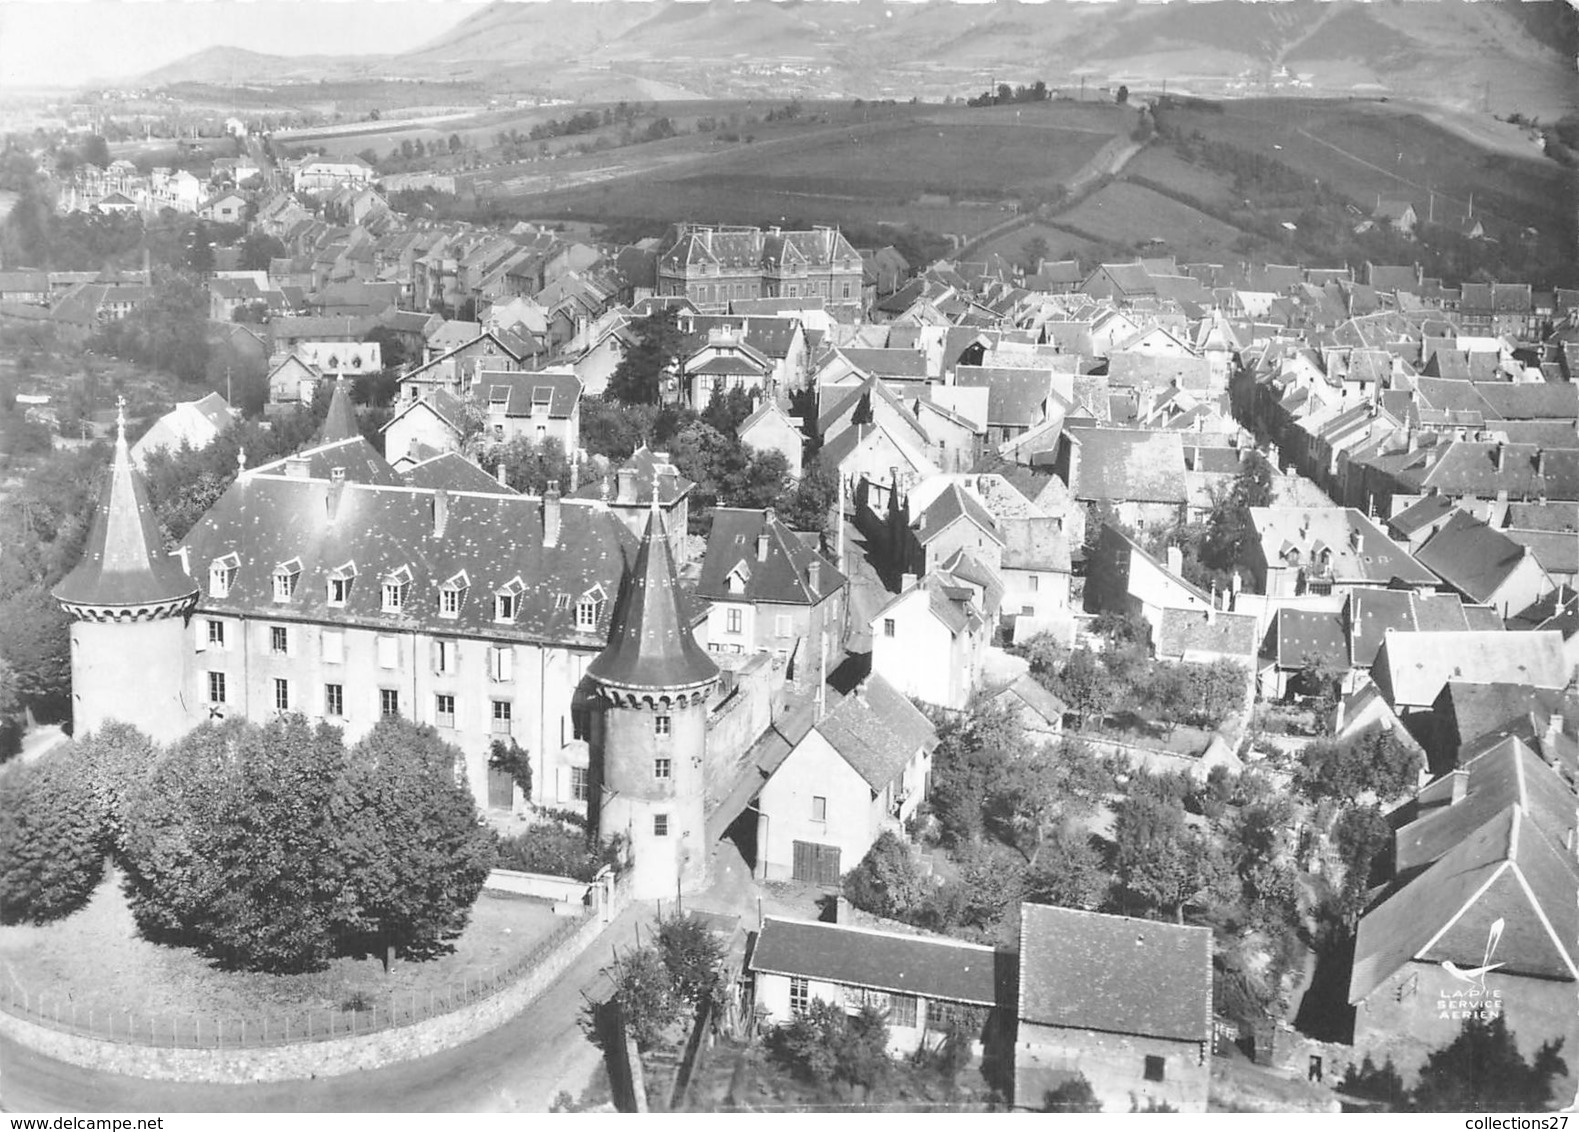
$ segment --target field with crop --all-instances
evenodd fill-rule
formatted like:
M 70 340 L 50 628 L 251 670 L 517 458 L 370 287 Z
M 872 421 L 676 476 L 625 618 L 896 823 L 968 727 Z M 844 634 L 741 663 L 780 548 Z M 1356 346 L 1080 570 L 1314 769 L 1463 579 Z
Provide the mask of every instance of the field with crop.
M 1231 179 L 1200 165 L 1184 161 L 1169 147 L 1153 143 L 1126 166 L 1124 175 L 1148 180 L 1157 183 L 1206 203 L 1230 207 L 1239 203 L 1233 192 Z
M 1531 149 L 1527 159 L 1486 152 L 1423 117 L 1377 100 L 1265 100 L 1224 101 L 1221 113 L 1193 109 L 1166 111 L 1161 119 L 1168 127 L 1271 157 L 1367 206 L 1374 206 L 1377 196 L 1410 200 L 1424 219 L 1434 195 L 1438 221 L 1464 215 L 1472 195 L 1477 217 L 1519 227 L 1533 226 L 1549 236 L 1573 231 L 1573 179 L 1570 172 Z
M 1224 261 L 1239 257 L 1233 247 L 1245 238 L 1243 232 L 1183 204 L 1138 185 L 1118 182 L 1103 187 L 1057 219 L 1061 222 L 1105 241 L 1131 246 L 1146 240 L 1160 240 L 1180 260 Z

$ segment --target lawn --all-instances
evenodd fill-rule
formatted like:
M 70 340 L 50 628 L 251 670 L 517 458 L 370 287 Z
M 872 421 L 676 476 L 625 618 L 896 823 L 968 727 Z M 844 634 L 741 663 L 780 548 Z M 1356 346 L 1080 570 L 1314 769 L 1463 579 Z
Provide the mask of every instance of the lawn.
M 1245 235 L 1232 227 L 1176 201 L 1137 185 L 1115 182 L 1104 187 L 1058 217 L 1059 221 L 1102 239 L 1129 245 L 1154 237 L 1163 238 L 1169 250 L 1183 261 L 1204 260 L 1231 261 L 1235 258 L 1234 246 Z
M 371 1003 L 387 993 L 420 995 L 492 973 L 526 956 L 536 944 L 565 921 L 554 916 L 546 903 L 483 894 L 474 906 L 471 921 L 451 954 L 425 963 L 397 962 L 387 977 L 377 959 L 339 959 L 323 972 L 286 976 L 222 971 L 191 950 L 152 944 L 140 938 L 114 874 L 103 881 L 87 906 L 63 920 L 43 926 L 0 926 L 0 963 L 12 987 L 63 998 L 104 1017 L 113 1012 L 166 1016 L 252 1016 L 271 1011 L 339 1008 L 357 996 Z
M 1046 225 L 1034 223 L 1008 233 L 986 244 L 975 258 L 980 259 L 994 252 L 1015 261 L 1022 261 L 1025 257 L 1025 245 L 1038 236 L 1047 242 L 1047 260 L 1079 259 L 1087 263 L 1100 254 L 1100 246 L 1061 230 Z
M 1209 205 L 1231 206 L 1240 203 L 1233 195 L 1232 185 L 1229 179 L 1201 166 L 1184 161 L 1170 148 L 1164 145 L 1152 145 L 1143 151 L 1125 167 L 1125 174 L 1157 183 Z
M 1439 221 L 1449 209 L 1460 213 L 1474 194 L 1476 215 L 1554 233 L 1571 231 L 1572 177 L 1559 166 L 1532 151 L 1525 160 L 1485 151 L 1418 115 L 1390 103 L 1366 101 L 1264 99 L 1229 102 L 1221 114 L 1188 109 L 1168 111 L 1165 121 L 1187 133 L 1198 130 L 1206 137 L 1273 158 L 1363 204 L 1374 204 L 1377 195 L 1411 199 L 1424 218 L 1431 190 L 1435 192 Z

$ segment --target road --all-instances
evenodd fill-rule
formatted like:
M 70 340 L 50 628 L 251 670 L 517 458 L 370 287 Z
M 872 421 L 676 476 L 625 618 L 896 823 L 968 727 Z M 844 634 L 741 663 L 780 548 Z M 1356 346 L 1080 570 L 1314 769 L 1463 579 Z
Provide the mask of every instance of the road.
M 581 1033 L 579 1021 L 585 994 L 606 997 L 607 981 L 602 972 L 616 947 L 622 950 L 634 944 L 639 929 L 644 938 L 656 912 L 654 904 L 633 904 L 521 1015 L 481 1037 L 438 1054 L 377 1070 L 301 1081 L 247 1085 L 187 1084 L 131 1078 L 53 1061 L 0 1035 L 0 1110 L 26 1112 L 546 1112 L 561 1089 L 578 1097 L 599 1061 L 600 1053 Z

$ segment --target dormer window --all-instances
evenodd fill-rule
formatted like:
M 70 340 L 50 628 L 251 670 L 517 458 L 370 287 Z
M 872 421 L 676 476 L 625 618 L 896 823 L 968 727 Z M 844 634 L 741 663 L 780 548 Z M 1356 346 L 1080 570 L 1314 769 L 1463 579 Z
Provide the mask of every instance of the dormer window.
M 725 584 L 727 591 L 732 594 L 744 594 L 750 575 L 750 568 L 743 562 L 737 565 L 726 577 Z
M 294 558 L 276 566 L 272 574 L 273 588 L 273 601 L 278 602 L 288 602 L 293 596 L 302 570 L 300 558 Z
M 382 611 L 388 613 L 398 613 L 403 610 L 408 589 L 411 582 L 411 573 L 408 567 L 403 566 L 382 578 Z
M 521 595 L 525 587 L 522 579 L 518 575 L 495 592 L 495 622 L 513 622 L 520 612 Z
M 228 597 L 239 568 L 239 557 L 234 552 L 213 560 L 210 567 L 209 596 L 213 598 L 223 598 Z
M 582 595 L 576 605 L 576 630 L 582 632 L 590 632 L 595 630 L 607 596 L 601 585 L 597 585 Z
M 438 609 L 440 617 L 449 618 L 457 618 L 465 593 L 469 586 L 469 579 L 465 571 L 460 571 L 441 585 L 438 594 Z
M 353 581 L 357 572 L 354 562 L 347 562 L 330 573 L 327 584 L 327 603 L 329 607 L 342 608 L 347 604 Z

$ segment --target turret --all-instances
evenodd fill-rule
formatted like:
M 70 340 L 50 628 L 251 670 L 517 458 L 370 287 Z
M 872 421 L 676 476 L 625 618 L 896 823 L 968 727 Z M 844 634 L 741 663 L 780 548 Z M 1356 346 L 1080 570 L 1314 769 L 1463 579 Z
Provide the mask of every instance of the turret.
M 637 899 L 664 898 L 705 885 L 707 861 L 704 815 L 707 701 L 718 680 L 718 669 L 696 642 L 686 617 L 656 495 L 635 564 L 626 577 L 613 614 L 608 645 L 586 671 L 602 703 L 591 749 L 591 816 L 601 838 L 626 837 L 632 864 L 632 892 Z
M 80 734 L 113 719 L 134 725 L 159 742 L 179 737 L 192 723 L 187 711 L 186 624 L 198 598 L 198 589 L 176 559 L 163 553 L 160 533 L 141 478 L 131 460 L 126 439 L 123 402 L 112 468 L 82 557 L 75 569 L 54 588 L 53 595 L 71 619 L 71 644 L 74 729 Z

